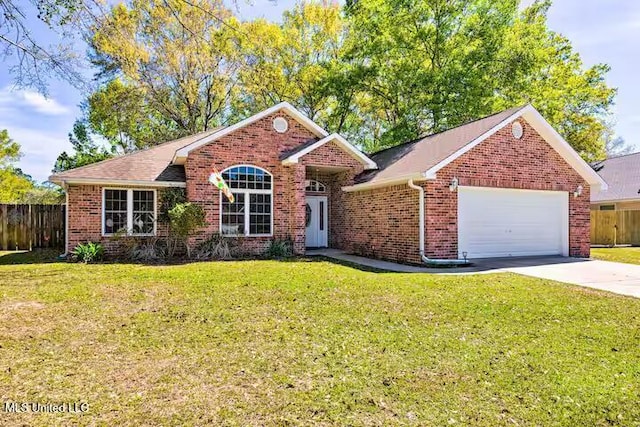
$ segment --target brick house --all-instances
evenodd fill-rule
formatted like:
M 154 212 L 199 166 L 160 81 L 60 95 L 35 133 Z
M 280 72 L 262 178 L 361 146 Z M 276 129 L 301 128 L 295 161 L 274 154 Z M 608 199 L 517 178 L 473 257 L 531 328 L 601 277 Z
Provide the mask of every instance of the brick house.
M 330 247 L 372 257 L 411 263 L 431 262 L 435 259 L 448 259 L 556 254 L 580 257 L 589 257 L 589 189 L 607 186 L 531 105 L 509 110 L 367 156 L 338 134 L 330 134 L 287 103 L 281 103 L 231 126 L 204 132 L 123 156 L 53 175 L 50 180 L 63 186 L 67 194 L 67 252 L 82 241 L 102 242 L 109 251 L 115 248 L 114 234 L 120 229 L 137 236 L 163 236 L 168 229 L 155 221 L 163 192 L 172 187 L 184 188 L 188 200 L 203 205 L 207 224 L 192 240 L 194 245 L 216 232 L 238 241 L 247 252 L 262 253 L 272 239 L 291 239 L 298 255 L 313 247 Z M 207 180 L 213 166 L 220 170 L 236 198 L 232 204 Z

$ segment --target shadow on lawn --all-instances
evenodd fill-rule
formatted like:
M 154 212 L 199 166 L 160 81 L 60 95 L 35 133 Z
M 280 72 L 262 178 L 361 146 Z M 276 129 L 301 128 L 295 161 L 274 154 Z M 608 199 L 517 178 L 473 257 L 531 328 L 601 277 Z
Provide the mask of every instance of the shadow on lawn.
M 128 259 L 107 259 L 91 263 L 104 265 L 115 264 L 120 264 L 154 266 L 160 267 L 165 266 L 175 266 L 195 263 L 214 262 L 235 262 L 269 260 L 286 263 L 293 262 L 330 262 L 336 264 L 342 265 L 367 272 L 389 272 L 387 271 L 364 266 L 344 261 L 341 261 L 321 256 L 316 256 L 312 257 L 297 257 L 279 258 L 275 259 L 271 258 L 242 257 L 225 260 L 215 260 L 176 258 L 171 260 L 143 261 L 136 261 Z M 0 265 L 17 265 L 36 264 L 67 263 L 71 261 L 60 259 L 61 250 L 57 249 L 37 249 L 30 251 L 0 251 Z
M 0 252 L 0 265 L 31 264 L 41 264 L 48 263 L 65 262 L 57 257 L 63 252 L 59 249 L 37 249 L 30 251 L 14 251 Z

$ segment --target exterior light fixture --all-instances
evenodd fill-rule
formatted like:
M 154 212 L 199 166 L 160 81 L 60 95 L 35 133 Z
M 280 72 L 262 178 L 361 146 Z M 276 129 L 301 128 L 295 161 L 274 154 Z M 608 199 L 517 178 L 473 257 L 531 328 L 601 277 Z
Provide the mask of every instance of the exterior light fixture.
M 574 193 L 574 198 L 576 198 L 582 195 L 583 187 L 580 185 L 579 185 Z
M 457 177 L 454 177 L 451 181 L 451 182 L 449 186 L 449 190 L 452 192 L 456 191 L 456 190 L 458 187 L 459 181 Z

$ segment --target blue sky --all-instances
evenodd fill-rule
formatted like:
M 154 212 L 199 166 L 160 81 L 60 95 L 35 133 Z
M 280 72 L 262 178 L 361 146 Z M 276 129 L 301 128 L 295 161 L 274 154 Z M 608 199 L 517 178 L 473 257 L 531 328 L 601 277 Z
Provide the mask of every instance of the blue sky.
M 619 89 L 615 107 L 616 133 L 640 151 L 640 86 L 637 82 L 637 71 L 640 67 L 640 37 L 640 3 L 626 0 L 555 0 L 549 14 L 549 24 L 552 29 L 561 33 L 569 38 L 587 66 L 602 62 L 608 63 L 613 68 L 608 77 L 608 84 Z M 11 136 L 22 145 L 23 156 L 18 165 L 25 171 L 39 181 L 46 180 L 59 153 L 70 148 L 67 135 L 79 113 L 78 105 L 82 100 L 82 94 L 64 82 L 51 81 L 48 99 L 32 90 L 14 90 L 6 61 L 0 69 L 0 129 L 8 129 Z M 293 0 L 280 1 L 254 0 L 251 5 L 238 0 L 238 14 L 245 19 L 260 17 L 279 21 L 282 12 L 294 4 Z M 35 20 L 36 36 L 42 40 L 51 40 L 52 34 Z M 534 0 L 524 0 L 522 4 L 529 4 Z

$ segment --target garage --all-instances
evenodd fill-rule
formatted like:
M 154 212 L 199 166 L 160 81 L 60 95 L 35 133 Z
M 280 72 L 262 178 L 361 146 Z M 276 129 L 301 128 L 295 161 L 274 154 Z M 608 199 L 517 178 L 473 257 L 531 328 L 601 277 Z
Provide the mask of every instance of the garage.
M 460 186 L 458 190 L 458 251 L 460 257 L 475 258 L 554 255 L 568 256 L 568 225 L 569 221 L 568 208 L 568 193 L 560 191 L 546 191 Z

